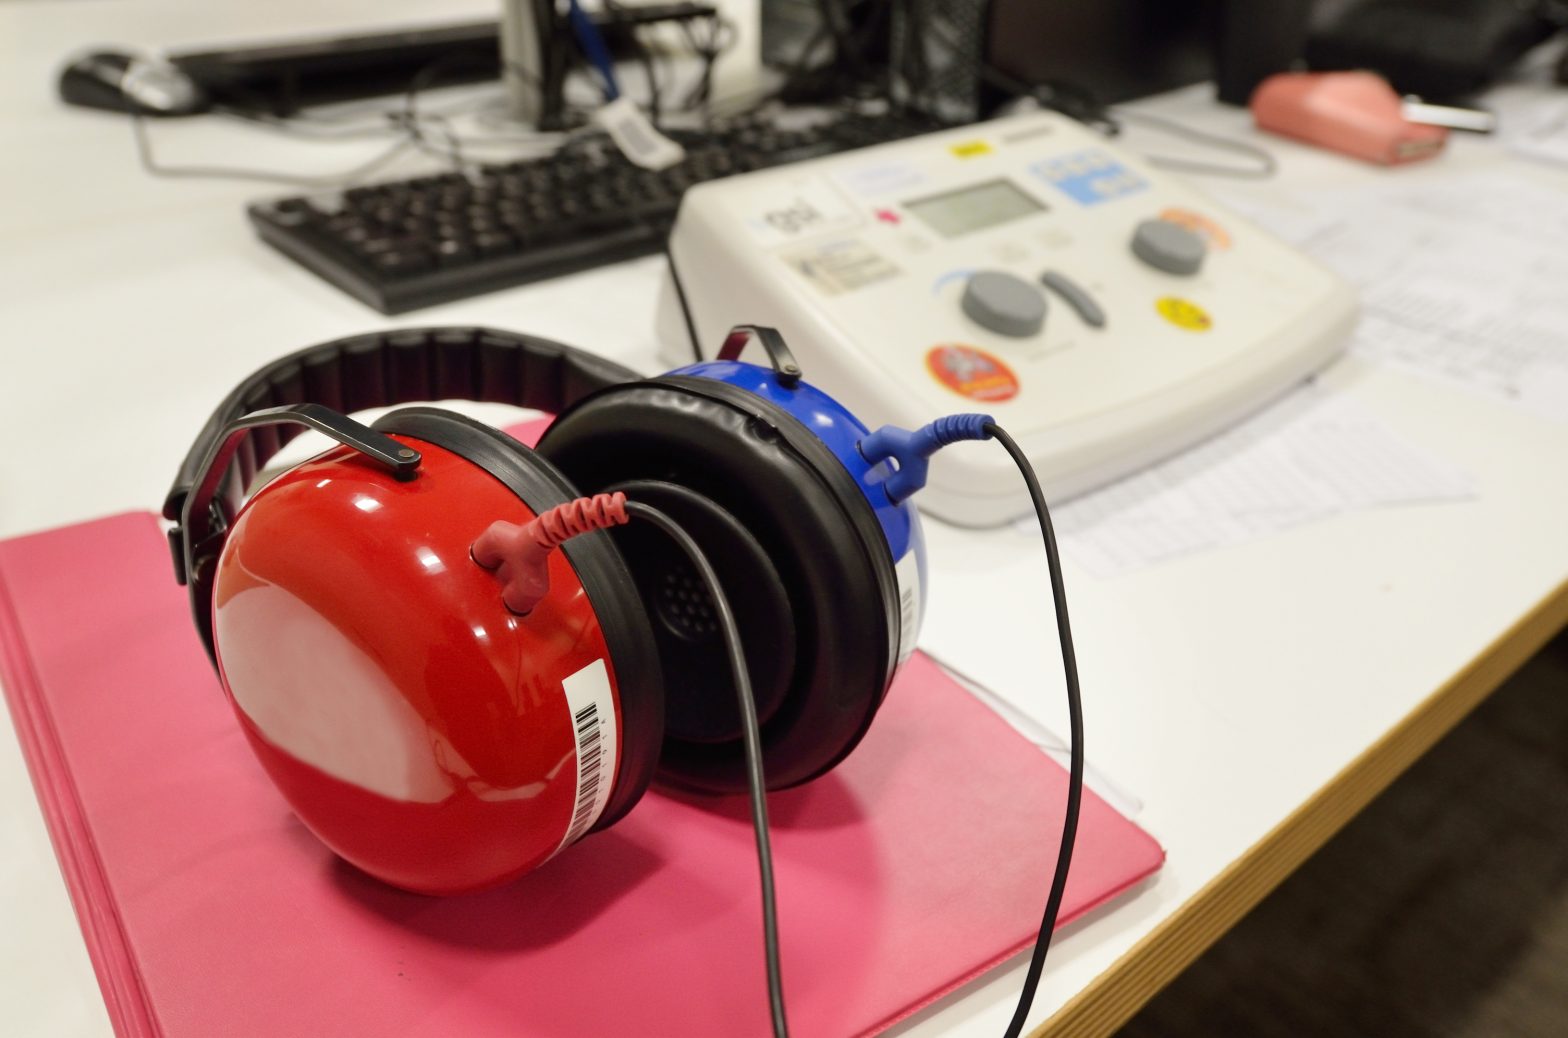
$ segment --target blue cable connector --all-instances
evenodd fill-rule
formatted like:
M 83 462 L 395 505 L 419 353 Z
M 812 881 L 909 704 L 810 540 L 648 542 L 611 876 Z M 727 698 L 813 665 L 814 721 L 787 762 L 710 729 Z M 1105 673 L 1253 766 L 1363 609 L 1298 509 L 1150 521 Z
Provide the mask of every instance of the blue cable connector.
M 872 465 L 892 459 L 897 465 L 896 471 L 882 484 L 891 503 L 900 504 L 927 483 L 930 456 L 943 447 L 959 441 L 990 439 L 986 426 L 995 422 L 989 414 L 956 414 L 942 417 L 914 431 L 890 425 L 882 427 L 862 439 L 858 445 L 861 455 Z

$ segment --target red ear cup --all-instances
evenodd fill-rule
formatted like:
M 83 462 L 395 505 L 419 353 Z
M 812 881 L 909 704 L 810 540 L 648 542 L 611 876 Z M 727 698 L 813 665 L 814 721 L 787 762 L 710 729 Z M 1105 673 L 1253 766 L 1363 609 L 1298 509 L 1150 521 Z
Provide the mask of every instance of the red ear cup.
M 213 612 L 219 667 L 247 737 L 261 762 L 302 821 L 339 855 L 382 880 L 418 892 L 449 893 L 494 885 L 532 869 L 593 828 L 602 828 L 630 808 L 646 786 L 662 735 L 662 693 L 650 634 L 615 548 L 598 533 L 578 538 L 550 556 L 551 591 L 526 619 L 507 610 L 495 578 L 468 555 L 472 541 L 496 519 L 522 521 L 575 495 L 546 462 L 462 417 L 416 408 L 383 419 L 383 432 L 418 426 L 427 434 L 397 436 L 424 454 L 417 478 L 403 483 L 348 449 L 338 448 L 292 469 L 258 491 L 236 518 L 219 562 Z M 505 482 L 470 452 L 507 472 Z

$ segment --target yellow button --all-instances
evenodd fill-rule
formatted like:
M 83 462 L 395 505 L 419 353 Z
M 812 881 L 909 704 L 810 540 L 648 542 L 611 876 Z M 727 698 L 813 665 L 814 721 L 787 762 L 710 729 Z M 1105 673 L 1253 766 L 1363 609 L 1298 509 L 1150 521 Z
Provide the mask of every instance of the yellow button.
M 992 147 L 985 140 L 974 140 L 950 145 L 950 150 L 956 157 L 967 158 L 992 153 Z
M 1212 320 L 1205 310 L 1193 302 L 1179 297 L 1168 296 L 1159 298 L 1155 303 L 1157 312 L 1169 322 L 1183 329 L 1193 331 L 1208 331 L 1212 326 Z

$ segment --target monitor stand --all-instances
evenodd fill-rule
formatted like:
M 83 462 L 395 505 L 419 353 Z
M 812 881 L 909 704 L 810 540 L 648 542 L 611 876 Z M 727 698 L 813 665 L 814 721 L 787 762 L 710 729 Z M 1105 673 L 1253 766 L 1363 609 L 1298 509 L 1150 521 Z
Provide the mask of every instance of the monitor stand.
M 561 110 L 559 62 L 555 43 L 559 38 L 554 0 L 501 0 L 500 49 L 502 64 L 501 78 L 505 88 L 507 113 L 511 120 L 536 128 L 547 129 L 558 123 Z

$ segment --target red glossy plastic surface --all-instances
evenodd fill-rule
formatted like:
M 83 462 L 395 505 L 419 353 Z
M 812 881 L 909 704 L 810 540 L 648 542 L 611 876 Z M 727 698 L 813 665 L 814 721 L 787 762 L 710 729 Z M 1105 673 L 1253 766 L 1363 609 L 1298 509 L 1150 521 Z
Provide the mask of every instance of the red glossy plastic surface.
M 343 447 L 288 471 L 258 492 L 238 515 L 219 564 L 213 613 L 220 670 L 245 732 L 260 761 L 306 826 L 338 854 L 379 879 L 421 893 L 454 893 L 502 883 L 538 865 L 558 849 L 572 822 L 577 781 L 576 743 L 562 679 L 603 669 L 620 729 L 619 696 L 604 639 L 581 584 L 561 551 L 550 558 L 551 591 L 530 616 L 519 619 L 505 608 L 495 577 L 470 558 L 470 544 L 495 520 L 525 521 L 533 516 L 514 494 L 472 463 L 422 441 L 407 440 L 425 456 L 416 479 L 404 483 Z

